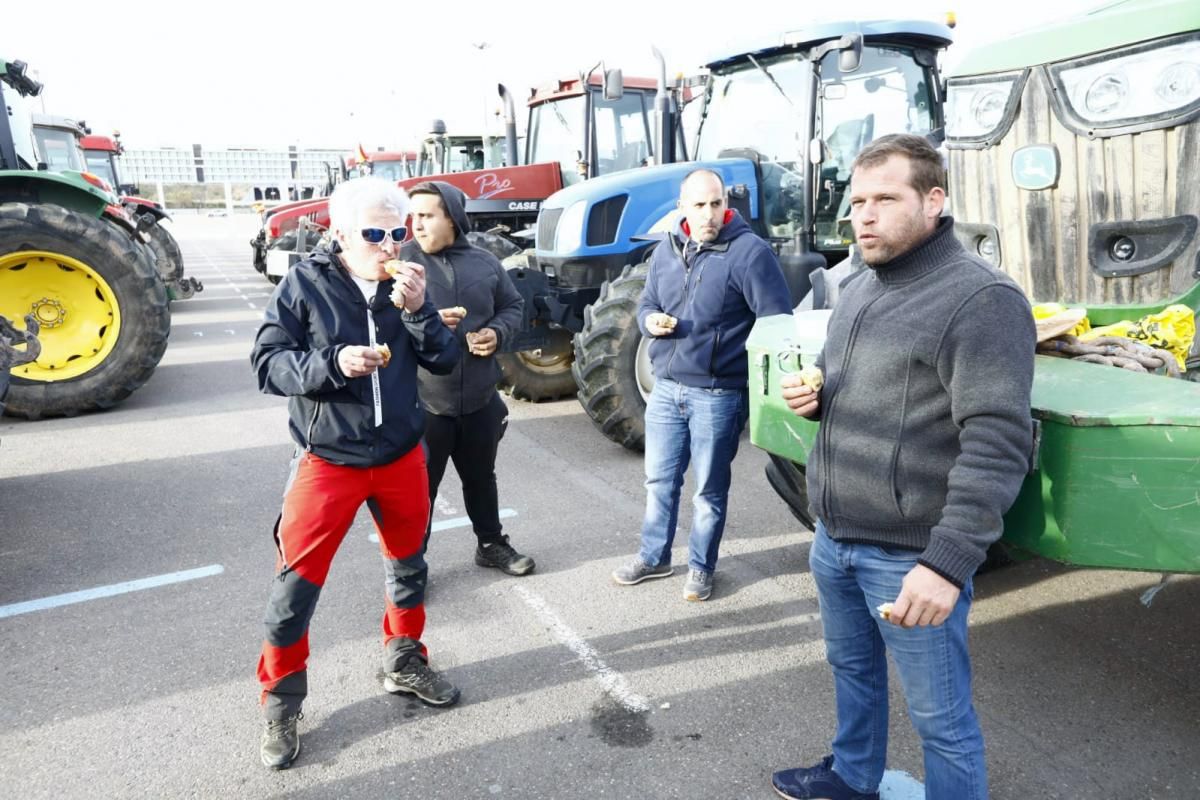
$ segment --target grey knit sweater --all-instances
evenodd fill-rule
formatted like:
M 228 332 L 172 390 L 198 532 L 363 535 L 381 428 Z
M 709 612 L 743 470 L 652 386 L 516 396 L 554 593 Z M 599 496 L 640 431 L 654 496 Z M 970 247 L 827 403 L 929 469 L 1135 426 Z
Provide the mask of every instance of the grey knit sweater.
M 988 546 L 1002 535 L 1002 515 L 1013 502 L 1030 464 L 1032 445 L 1030 398 L 1036 335 L 1029 303 L 1016 283 L 967 251 L 955 239 L 952 219 L 946 218 L 929 238 L 905 255 L 857 274 L 845 287 L 830 320 L 825 346 L 817 362 L 826 372 L 820 399 L 821 428 L 808 462 L 807 479 L 812 506 L 834 540 L 920 551 L 919 562 L 961 587 L 982 563 Z

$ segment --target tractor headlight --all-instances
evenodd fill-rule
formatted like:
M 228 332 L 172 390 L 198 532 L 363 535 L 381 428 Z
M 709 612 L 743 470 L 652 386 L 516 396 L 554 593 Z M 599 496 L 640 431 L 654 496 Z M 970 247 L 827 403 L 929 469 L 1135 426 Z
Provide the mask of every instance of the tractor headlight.
M 1071 114 L 1088 127 L 1108 128 L 1179 118 L 1200 110 L 1200 37 L 1191 33 L 1083 59 L 1049 66 L 1050 73 Z
M 587 207 L 587 201 L 581 200 L 575 202 L 565 210 L 560 218 L 555 235 L 554 248 L 555 253 L 565 253 L 577 250 L 581 247 L 583 239 L 585 214 Z
M 961 140 L 986 140 L 1004 132 L 1000 130 L 1006 120 L 1011 117 L 1010 108 L 1017 101 L 1014 89 L 1022 73 L 989 76 L 985 79 L 974 78 L 949 81 L 947 95 L 946 128 L 947 138 Z

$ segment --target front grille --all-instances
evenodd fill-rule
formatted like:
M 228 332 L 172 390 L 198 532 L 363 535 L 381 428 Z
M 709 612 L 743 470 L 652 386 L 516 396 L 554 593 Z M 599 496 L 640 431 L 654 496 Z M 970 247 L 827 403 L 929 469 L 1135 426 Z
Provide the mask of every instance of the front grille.
M 616 241 L 620 218 L 628 200 L 628 195 L 621 194 L 596 204 L 590 210 L 586 234 L 586 245 L 591 246 L 602 246 L 610 244 Z
M 543 209 L 539 212 L 535 246 L 537 250 L 553 252 L 557 227 L 564 208 Z

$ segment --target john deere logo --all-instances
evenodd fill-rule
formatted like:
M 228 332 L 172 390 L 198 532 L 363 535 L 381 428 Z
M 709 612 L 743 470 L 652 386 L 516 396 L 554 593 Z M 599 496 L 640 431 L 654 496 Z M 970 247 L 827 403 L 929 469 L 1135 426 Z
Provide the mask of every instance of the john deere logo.
M 1020 148 L 1013 154 L 1012 163 L 1013 180 L 1018 187 L 1026 190 L 1035 191 L 1053 188 L 1057 185 L 1060 169 L 1059 153 L 1054 145 L 1032 145 Z

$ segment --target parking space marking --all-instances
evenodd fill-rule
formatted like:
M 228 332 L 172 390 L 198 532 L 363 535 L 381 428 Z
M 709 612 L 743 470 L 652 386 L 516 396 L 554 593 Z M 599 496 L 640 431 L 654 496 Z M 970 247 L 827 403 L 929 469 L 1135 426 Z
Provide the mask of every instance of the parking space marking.
M 437 521 L 432 524 L 431 532 L 435 532 L 460 527 L 464 527 L 471 524 L 469 517 L 463 516 L 445 520 Z M 518 516 L 517 510 L 509 508 L 499 509 L 499 519 L 506 519 Z M 375 531 L 368 535 L 368 540 L 375 543 L 379 542 L 378 535 Z
M 223 573 L 225 569 L 220 565 L 210 565 L 205 567 L 129 581 L 95 588 L 51 596 L 35 600 L 0 606 L 0 618 L 4 618 L 37 611 L 153 588 L 166 585 L 194 580 Z
M 624 676 L 607 665 L 587 642 L 570 628 L 549 606 L 541 596 L 526 587 L 517 585 L 512 590 L 522 598 L 550 628 L 555 637 L 578 657 L 588 671 L 592 673 L 607 694 L 632 713 L 646 712 L 650 710 L 649 700 L 634 692 Z
M 242 290 L 217 262 L 205 251 L 201 251 L 200 255 L 217 274 L 230 286 L 251 309 L 258 310 L 257 305 L 247 299 L 247 295 Z

